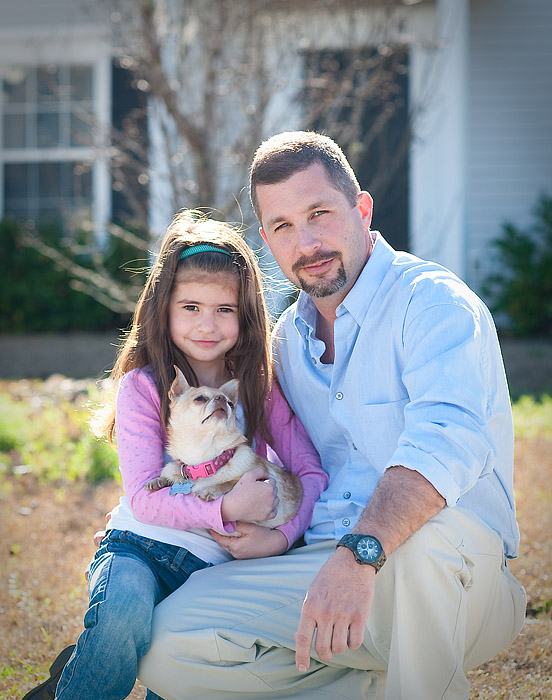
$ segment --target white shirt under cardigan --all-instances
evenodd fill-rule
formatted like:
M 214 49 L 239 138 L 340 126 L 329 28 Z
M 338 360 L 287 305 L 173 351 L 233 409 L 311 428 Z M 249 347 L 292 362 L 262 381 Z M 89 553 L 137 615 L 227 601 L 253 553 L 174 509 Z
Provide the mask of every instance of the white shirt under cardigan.
M 309 434 L 330 477 L 330 484 L 315 506 L 312 523 L 305 536 L 307 543 L 333 538 L 337 540 L 352 529 L 386 469 L 397 464 L 419 472 L 432 483 L 450 506 L 462 506 L 474 512 L 503 538 L 506 557 L 516 557 L 519 541 L 513 494 L 513 430 L 510 400 L 499 346 L 492 317 L 482 301 L 454 274 L 438 265 L 392 249 L 379 233 L 372 254 L 354 286 L 338 309 L 334 330 L 335 357 L 333 365 L 320 362 L 326 346 L 316 336 L 317 311 L 311 299 L 302 291 L 297 302 L 283 313 L 274 332 L 278 378 L 289 402 Z

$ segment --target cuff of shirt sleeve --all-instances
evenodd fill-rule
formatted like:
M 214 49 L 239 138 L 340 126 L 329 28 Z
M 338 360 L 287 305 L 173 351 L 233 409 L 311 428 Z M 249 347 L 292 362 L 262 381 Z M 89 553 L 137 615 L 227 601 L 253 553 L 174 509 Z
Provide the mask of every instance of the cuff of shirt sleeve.
M 298 539 L 299 535 L 297 535 L 296 527 L 292 526 L 293 519 L 275 528 L 283 533 L 287 540 L 287 546 L 286 550 L 287 552 L 297 539 Z
M 221 512 L 222 502 L 224 496 L 221 497 L 212 502 L 212 503 L 217 505 L 218 523 L 212 528 L 216 531 L 221 533 L 232 534 L 236 532 L 236 521 L 230 521 L 226 522 L 222 520 L 222 516 Z
M 436 459 L 431 455 L 423 452 L 418 449 L 407 446 L 403 446 L 396 450 L 392 458 L 385 467 L 386 470 L 394 466 L 400 466 L 417 472 L 427 479 L 445 500 L 448 506 L 452 506 L 456 505 L 461 495 L 460 489 L 452 474 Z

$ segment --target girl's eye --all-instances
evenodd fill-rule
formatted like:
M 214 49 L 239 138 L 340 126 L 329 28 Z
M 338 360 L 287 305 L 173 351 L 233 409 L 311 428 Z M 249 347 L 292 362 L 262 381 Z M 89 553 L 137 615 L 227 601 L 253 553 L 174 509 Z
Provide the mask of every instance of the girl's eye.
M 200 403 L 204 403 L 208 400 L 207 399 L 206 397 L 202 395 L 199 395 L 194 398 L 195 403 L 196 402 Z
M 233 313 L 234 311 L 234 309 L 230 307 L 220 307 L 219 310 L 220 312 L 227 313 Z
M 195 305 L 184 305 L 183 308 L 184 310 L 192 312 L 197 310 L 197 306 Z

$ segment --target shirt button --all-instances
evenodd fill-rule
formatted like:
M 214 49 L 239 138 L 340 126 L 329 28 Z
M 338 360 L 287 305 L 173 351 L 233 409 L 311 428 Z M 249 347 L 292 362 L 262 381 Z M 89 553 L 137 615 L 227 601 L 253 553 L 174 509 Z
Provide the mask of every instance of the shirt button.
M 348 527 L 350 524 L 350 520 L 348 518 L 344 518 L 342 521 L 342 525 L 345 527 Z
M 351 496 L 351 492 L 348 492 L 348 491 L 344 493 L 343 496 L 344 499 L 349 499 Z
M 342 400 L 343 398 L 343 393 L 341 392 L 337 392 L 335 396 L 337 400 Z

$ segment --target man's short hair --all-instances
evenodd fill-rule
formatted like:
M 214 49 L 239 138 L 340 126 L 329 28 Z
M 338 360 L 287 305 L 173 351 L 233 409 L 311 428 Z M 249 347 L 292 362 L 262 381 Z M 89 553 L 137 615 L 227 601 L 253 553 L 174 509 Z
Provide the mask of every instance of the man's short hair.
M 342 192 L 354 207 L 357 203 L 357 196 L 360 191 L 359 183 L 345 155 L 337 143 L 327 136 L 312 131 L 295 131 L 276 134 L 265 141 L 259 146 L 254 156 L 250 172 L 250 197 L 257 218 L 261 221 L 261 214 L 256 193 L 257 186 L 279 183 L 316 163 L 320 163 L 325 169 L 329 179 L 338 191 Z

